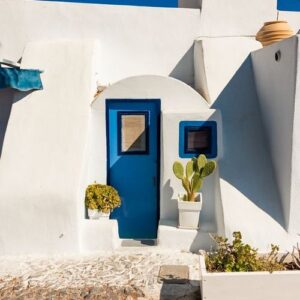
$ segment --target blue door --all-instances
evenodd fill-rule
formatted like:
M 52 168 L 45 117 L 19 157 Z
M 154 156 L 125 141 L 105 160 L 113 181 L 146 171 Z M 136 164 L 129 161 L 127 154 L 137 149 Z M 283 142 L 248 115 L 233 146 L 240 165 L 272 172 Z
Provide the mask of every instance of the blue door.
M 107 122 L 107 146 L 108 158 L 107 162 L 108 172 L 108 183 L 117 189 L 121 197 L 122 201 L 121 207 L 113 211 L 111 218 L 118 220 L 119 232 L 120 238 L 129 239 L 153 239 L 157 238 L 157 232 L 159 208 L 159 170 L 160 128 L 160 100 L 106 100 Z

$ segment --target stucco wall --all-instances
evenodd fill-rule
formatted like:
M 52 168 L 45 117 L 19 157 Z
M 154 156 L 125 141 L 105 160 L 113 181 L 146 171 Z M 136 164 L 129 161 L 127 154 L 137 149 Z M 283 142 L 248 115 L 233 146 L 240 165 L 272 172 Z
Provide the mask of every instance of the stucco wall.
M 228 237 L 232 236 L 232 232 L 238 230 L 242 232 L 245 240 L 264 251 L 270 243 L 279 243 L 283 248 L 288 247 L 289 238 L 291 243 L 296 241 L 285 232 L 286 225 L 282 212 L 281 203 L 272 160 L 269 154 L 267 136 L 262 121 L 264 117 L 261 113 L 255 84 L 250 53 L 261 46 L 252 39 L 243 37 L 233 38 L 204 38 L 196 42 L 195 57 L 195 68 L 199 67 L 196 62 L 201 62 L 200 67 L 205 66 L 205 79 L 196 76 L 196 84 L 210 96 L 211 108 L 217 109 L 221 112 L 223 121 L 223 137 L 224 155 L 219 161 L 220 190 L 224 216 L 225 232 Z
M 264 22 L 269 21 L 276 20 L 277 14 L 276 6 L 278 1 L 272 0 L 203 0 L 202 3 L 201 26 L 201 36 L 206 37 L 254 36 L 262 26 Z M 299 13 L 291 12 L 280 12 L 280 19 L 288 20 L 296 33 L 300 27 L 300 17 Z
M 15 96 L 6 132 L 0 164 L 0 254 L 37 253 L 53 253 L 74 252 L 78 251 L 78 192 L 80 188 L 83 158 L 88 121 L 89 105 L 95 90 L 93 62 L 94 41 L 71 42 L 63 42 L 29 43 L 24 52 L 22 66 L 26 68 L 43 68 L 42 80 L 44 85 L 44 90 L 34 92 L 23 98 Z
M 224 37 L 222 38 L 200 38 L 195 41 L 194 51 L 195 81 L 195 88 L 209 103 L 213 103 L 220 95 L 238 70 L 242 65 L 247 57 L 253 51 L 261 48 L 261 44 L 252 38 L 246 37 Z
M 282 202 L 284 214 L 287 225 L 287 229 L 291 232 L 300 232 L 300 221 L 298 215 L 300 210 L 299 191 L 299 180 L 298 171 L 299 167 L 298 152 L 299 129 L 298 122 L 298 88 L 299 88 L 297 71 L 299 63 L 298 58 L 298 37 L 294 37 L 252 53 L 255 77 L 262 115 L 269 145 L 269 150 L 271 155 Z M 280 50 L 281 56 L 280 61 L 275 61 L 275 53 Z
M 147 74 L 161 75 L 166 76 L 170 75 L 192 85 L 193 81 L 193 42 L 200 32 L 200 9 L 181 9 L 101 5 L 72 3 L 13 0 L 0 0 L 0 7 L 0 57 L 15 60 L 20 59 L 26 43 L 30 41 L 68 39 L 85 39 L 90 38 L 99 40 L 101 46 L 99 50 L 101 57 L 97 68 L 99 81 L 103 84 L 111 84 L 126 77 Z
M 283 204 L 290 231 L 297 231 L 300 225 L 297 217 L 300 205 L 297 200 L 299 181 L 297 165 L 299 158 L 296 150 L 300 142 L 298 118 L 292 121 L 293 108 L 298 111 L 298 105 L 294 106 L 292 89 L 297 82 L 293 64 L 297 58 L 297 37 L 279 44 L 287 55 L 282 58 L 283 68 L 272 60 L 276 45 L 256 52 L 253 56 L 257 86 L 260 100 L 259 104 L 253 77 L 253 70 L 249 53 L 261 46 L 252 39 L 263 22 L 277 17 L 274 0 L 203 0 L 201 14 L 199 9 L 176 9 L 111 6 L 15 0 L 1 0 L 0 5 L 0 58 L 19 60 L 23 55 L 22 66 L 45 69 L 42 79 L 46 89 L 26 95 L 18 93 L 13 95 L 6 91 L 0 93 L 0 149 L 4 144 L 0 164 L 0 253 L 67 252 L 85 249 L 85 236 L 90 227 L 84 219 L 84 187 L 92 181 L 106 182 L 105 111 L 105 98 L 161 99 L 163 116 L 162 165 L 161 218 L 172 219 L 178 217 L 174 204 L 170 199 L 174 197 L 174 189 L 181 188 L 172 173 L 171 164 L 176 158 L 176 126 L 170 125 L 179 121 L 178 111 L 185 118 L 216 118 L 220 121 L 217 110 L 222 114 L 224 155 L 219 158 L 219 170 L 206 182 L 204 194 L 215 187 L 215 201 L 207 202 L 202 223 L 210 230 L 223 228 L 228 237 L 234 230 L 241 230 L 248 241 L 263 250 L 272 242 L 285 246 L 294 244 L 297 239 L 287 234 L 280 199 Z M 144 76 L 121 79 L 141 74 L 170 75 L 196 87 L 211 104 L 211 109 L 200 95 L 182 82 L 159 76 Z M 99 84 L 112 84 L 91 104 L 97 79 Z M 280 13 L 290 19 L 295 31 L 300 24 L 298 13 Z M 75 42 L 84 38 L 98 38 L 99 44 L 89 41 Z M 193 42 L 198 36 L 206 37 L 197 40 L 195 48 L 195 79 Z M 283 137 L 278 148 L 274 149 L 278 135 Z M 278 155 L 285 158 L 278 162 Z

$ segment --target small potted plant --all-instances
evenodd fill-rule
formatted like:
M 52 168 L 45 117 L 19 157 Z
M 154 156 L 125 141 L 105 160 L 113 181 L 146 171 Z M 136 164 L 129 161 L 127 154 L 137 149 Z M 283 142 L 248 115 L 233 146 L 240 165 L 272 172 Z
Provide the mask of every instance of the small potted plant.
M 201 154 L 198 158 L 193 158 L 189 161 L 188 161 L 184 171 L 184 166 L 178 161 L 174 162 L 173 167 L 173 171 L 176 177 L 182 181 L 182 187 L 186 190 L 186 194 L 182 195 L 178 194 L 179 225 L 179 228 L 194 229 L 198 229 L 199 222 L 200 212 L 202 208 L 202 195 L 199 191 L 202 187 L 204 178 L 212 174 L 216 167 L 216 161 L 210 161 L 208 162 L 205 155 Z
M 108 218 L 110 214 L 113 210 L 121 205 L 121 200 L 119 195 L 117 191 L 111 186 L 107 185 L 103 185 L 95 183 L 88 186 L 86 190 L 85 200 L 85 204 L 88 210 L 88 215 L 90 219 L 98 219 L 102 217 Z

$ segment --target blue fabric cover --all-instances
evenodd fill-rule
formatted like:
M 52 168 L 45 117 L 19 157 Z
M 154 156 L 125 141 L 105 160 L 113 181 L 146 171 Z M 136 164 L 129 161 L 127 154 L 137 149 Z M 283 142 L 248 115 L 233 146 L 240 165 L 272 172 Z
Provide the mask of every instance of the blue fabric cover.
M 25 70 L 17 68 L 4 68 L 0 66 L 0 89 L 8 88 L 12 88 L 21 91 L 39 90 L 43 89 L 43 86 L 41 81 L 40 74 L 43 72 L 39 70 L 32 70 L 28 69 Z
M 300 0 L 278 0 L 277 3 L 277 8 L 278 10 L 287 11 L 300 11 Z

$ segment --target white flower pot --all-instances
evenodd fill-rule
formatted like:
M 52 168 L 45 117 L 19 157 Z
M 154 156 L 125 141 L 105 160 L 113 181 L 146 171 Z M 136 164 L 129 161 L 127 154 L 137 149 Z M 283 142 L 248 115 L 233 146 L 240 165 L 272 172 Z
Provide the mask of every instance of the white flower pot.
M 194 202 L 186 201 L 182 201 L 183 197 L 179 195 L 178 198 L 179 222 L 178 227 L 184 229 L 198 229 L 199 227 L 200 214 L 202 207 L 202 193 L 198 193 L 196 197 L 196 201 Z
M 102 212 L 103 211 L 99 211 L 96 209 L 97 210 L 88 209 L 88 213 L 89 219 L 93 219 L 96 220 L 102 218 L 109 218 L 110 214 L 110 212 L 106 213 Z

